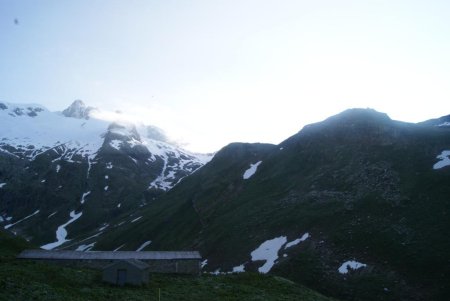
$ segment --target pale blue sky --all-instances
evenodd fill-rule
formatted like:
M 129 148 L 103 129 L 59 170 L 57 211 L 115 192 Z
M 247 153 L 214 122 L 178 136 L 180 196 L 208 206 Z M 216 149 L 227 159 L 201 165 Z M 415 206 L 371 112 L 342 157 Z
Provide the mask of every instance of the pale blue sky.
M 266 1 L 262 0 L 192 1 L 84 1 L 0 0 L 0 100 L 8 102 L 30 102 L 41 103 L 51 110 L 61 110 L 77 98 L 102 109 L 121 110 L 133 118 L 162 127 L 175 139 L 185 142 L 188 149 L 196 151 L 215 151 L 232 141 L 278 143 L 299 130 L 305 124 L 318 121 L 351 107 L 370 107 L 387 113 L 394 119 L 414 122 L 450 114 L 450 1 L 333 1 Z

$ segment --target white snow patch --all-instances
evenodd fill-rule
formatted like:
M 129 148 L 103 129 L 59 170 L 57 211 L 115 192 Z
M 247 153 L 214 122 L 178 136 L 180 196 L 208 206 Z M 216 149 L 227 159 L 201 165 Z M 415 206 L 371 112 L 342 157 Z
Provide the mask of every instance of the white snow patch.
M 243 179 L 248 179 L 254 175 L 256 171 L 258 166 L 263 162 L 261 161 L 258 162 L 254 164 L 250 164 L 250 168 L 245 171 L 243 175 Z
M 439 169 L 450 165 L 450 150 L 443 150 L 441 154 L 436 157 L 436 158 L 442 160 L 433 165 L 433 169 Z
M 14 223 L 6 225 L 5 227 L 4 225 L 4 229 L 9 229 L 9 228 L 14 226 L 19 223 L 39 213 L 40 211 L 41 210 L 36 210 L 35 212 L 25 217 Z M 6 220 L 9 220 L 7 217 Z
M 219 269 L 215 270 L 216 271 L 209 273 L 212 275 L 216 275 L 225 274 L 221 272 L 220 273 L 220 269 Z
M 85 197 L 89 195 L 91 192 L 92 191 L 88 191 L 88 192 L 83 193 L 80 201 L 81 204 L 84 204 L 85 200 Z
M 43 183 L 47 182 L 46 181 L 46 179 L 44 179 L 40 182 Z
M 114 149 L 120 150 L 120 147 L 122 143 L 122 141 L 115 139 L 113 140 L 111 140 L 110 143 L 111 147 L 116 148 Z
M 151 244 L 152 241 L 148 241 L 144 242 L 136 251 L 138 251 L 136 252 L 141 251 L 146 247 Z
M 106 165 L 107 170 L 108 169 L 112 169 L 113 167 L 112 162 L 108 162 Z
M 201 264 L 201 269 L 203 269 L 208 263 L 208 259 L 206 259 L 202 261 Z
M 54 212 L 49 215 L 48 214 L 48 218 L 50 218 L 56 214 L 58 212 L 56 211 Z
M 256 249 L 251 253 L 252 261 L 265 260 L 265 264 L 257 270 L 261 273 L 268 273 L 275 263 L 278 258 L 278 252 L 281 248 L 287 241 L 287 239 L 285 236 L 281 236 L 264 242 Z
M 8 183 L 0 183 L 0 188 L 2 188 Z
M 106 229 L 109 225 L 110 224 L 106 224 L 104 225 L 98 229 L 100 230 L 98 231 L 102 231 Z
M 121 248 L 125 246 L 125 244 L 122 244 L 122 245 L 113 250 L 113 252 L 120 250 Z
M 104 191 L 107 191 L 109 187 L 110 186 L 105 186 L 104 189 Z
M 120 208 L 121 207 L 121 203 L 120 202 L 117 206 L 117 208 Z
M 141 219 L 143 217 L 141 216 L 139 217 L 138 217 L 132 220 L 131 223 L 133 223 Z
M 283 150 L 285 148 L 281 147 L 280 146 L 279 150 Z
M 59 226 L 56 231 L 56 237 L 57 241 L 41 246 L 42 249 L 51 250 L 70 240 L 66 239 L 66 238 L 68 234 L 66 229 L 64 228 L 66 227 L 71 223 L 75 221 L 82 216 L 82 212 L 76 213 L 74 212 L 76 211 L 71 211 L 69 215 L 70 215 L 71 218 L 64 224 Z
M 56 173 L 60 173 L 59 172 L 61 168 L 61 167 L 58 163 L 56 166 Z
M 304 241 L 310 237 L 310 234 L 309 233 L 305 233 L 301 238 L 299 238 L 287 243 L 284 248 L 285 249 L 289 248 L 295 245 L 299 244 L 299 243 Z
M 109 176 L 107 175 L 105 175 L 105 179 L 109 179 Z
M 438 127 L 443 127 L 450 126 L 450 122 L 445 122 L 443 123 L 438 125 Z
M 368 265 L 355 261 L 351 260 L 353 261 L 347 261 L 342 264 L 338 269 L 339 273 L 343 274 L 347 274 L 349 268 L 354 270 L 365 267 Z
M 88 251 L 92 249 L 96 243 L 97 242 L 93 242 L 93 243 L 85 245 L 86 244 L 79 245 L 76 250 L 77 251 Z
M 233 268 L 232 272 L 235 273 L 240 273 L 245 272 L 245 269 L 244 264 L 241 264 L 241 265 L 234 267 Z

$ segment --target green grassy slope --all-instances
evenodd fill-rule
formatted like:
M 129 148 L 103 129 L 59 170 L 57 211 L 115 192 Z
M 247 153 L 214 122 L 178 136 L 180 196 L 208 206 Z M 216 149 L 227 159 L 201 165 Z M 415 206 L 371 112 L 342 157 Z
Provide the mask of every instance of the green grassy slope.
M 432 170 L 433 164 L 437 162 L 436 156 L 446 149 L 450 149 L 450 134 L 448 129 L 395 122 L 383 114 L 368 110 L 350 110 L 323 122 L 306 127 L 300 132 L 276 147 L 263 148 L 259 145 L 231 145 L 223 150 L 208 164 L 147 208 L 142 219 L 102 238 L 96 248 L 112 249 L 127 241 L 131 241 L 127 247 L 132 250 L 144 240 L 153 240 L 150 249 L 198 249 L 208 261 L 207 269 L 212 271 L 219 268 L 228 272 L 234 266 L 246 263 L 246 269 L 254 271 L 263 263 L 251 263 L 250 253 L 264 241 L 283 235 L 292 240 L 307 232 L 311 233 L 311 238 L 295 247 L 279 253 L 280 257 L 272 272 L 307 285 L 325 293 L 351 300 L 447 300 L 450 293 L 448 284 L 450 277 L 450 242 L 448 238 L 450 203 L 450 168 Z M 339 265 L 352 258 L 367 264 L 367 268 L 344 275 L 338 273 Z M 243 181 L 242 176 L 249 164 L 263 160 L 253 178 Z
M 29 246 L 27 243 L 4 232 L 0 231 L 0 300 L 64 300 L 68 301 L 75 300 L 179 300 L 276 300 L 329 301 L 333 300 L 283 278 L 256 274 L 223 275 L 219 276 L 205 275 L 200 277 L 173 275 L 153 275 L 149 284 L 139 287 L 128 286 L 118 287 L 102 283 L 100 271 L 62 267 L 57 265 L 13 259 L 14 255 L 21 250 Z

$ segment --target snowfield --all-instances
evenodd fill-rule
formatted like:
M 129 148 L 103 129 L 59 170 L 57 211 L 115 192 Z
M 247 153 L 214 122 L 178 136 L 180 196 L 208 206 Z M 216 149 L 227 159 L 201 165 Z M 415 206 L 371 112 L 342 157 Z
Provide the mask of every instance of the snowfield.
M 96 119 L 84 119 L 68 118 L 60 113 L 52 113 L 42 106 L 34 104 L 17 104 L 4 103 L 8 108 L 4 110 L 0 110 L 0 118 L 1 122 L 0 133 L 2 140 L 0 143 L 0 150 L 11 154 L 17 157 L 25 157 L 32 160 L 41 154 L 49 150 L 53 150 L 61 155 L 60 159 L 64 159 L 68 161 L 72 161 L 74 155 L 89 156 L 97 153 L 103 142 L 101 135 L 106 132 L 108 126 L 107 122 Z M 10 145 L 18 150 L 12 153 L 2 147 Z
M 287 241 L 286 236 L 281 236 L 264 242 L 257 248 L 251 254 L 252 261 L 264 260 L 266 261 L 263 266 L 262 266 L 257 270 L 261 273 L 268 273 L 275 263 L 278 258 L 278 252 L 281 248 Z
M 148 186 L 159 189 L 169 190 L 179 182 L 180 178 L 176 176 L 178 172 L 184 174 L 191 173 L 211 160 L 213 156 L 212 154 L 196 154 L 183 150 L 179 146 L 163 141 L 152 139 L 148 132 L 148 126 L 141 124 L 134 124 L 120 120 L 112 122 L 107 119 L 102 119 L 102 111 L 94 110 L 88 119 L 68 117 L 59 112 L 51 112 L 39 105 L 33 104 L 23 104 L 17 105 L 9 103 L 2 103 L 7 109 L 0 109 L 0 151 L 15 157 L 33 160 L 38 156 L 46 152 L 54 152 L 58 157 L 52 162 L 63 161 L 74 163 L 81 163 L 83 159 L 88 161 L 87 177 L 100 149 L 103 145 L 105 137 L 108 132 L 123 137 L 109 141 L 109 145 L 119 151 L 125 144 L 132 148 L 138 146 L 147 148 L 150 153 L 149 163 L 162 160 L 164 165 L 159 176 Z M 62 165 L 56 164 L 56 172 L 60 171 Z M 110 170 L 113 166 L 110 161 L 106 166 Z M 136 163 L 136 158 L 128 157 Z M 82 110 L 82 107 L 71 109 Z M 83 115 L 81 110 L 78 115 Z M 11 146 L 16 150 L 11 150 Z

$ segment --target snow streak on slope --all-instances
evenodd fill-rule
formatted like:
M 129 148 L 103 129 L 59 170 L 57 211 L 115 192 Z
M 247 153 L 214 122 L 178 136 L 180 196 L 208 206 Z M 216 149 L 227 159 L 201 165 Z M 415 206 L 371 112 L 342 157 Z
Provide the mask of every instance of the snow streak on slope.
M 57 241 L 41 246 L 42 249 L 51 250 L 63 244 L 70 240 L 66 239 L 66 238 L 68 234 L 66 229 L 64 228 L 66 227 L 71 223 L 72 223 L 82 216 L 82 212 L 76 213 L 74 212 L 76 211 L 71 211 L 70 214 L 71 219 L 62 225 L 60 225 L 56 231 L 56 237 Z
M 136 252 L 141 251 L 146 247 L 151 244 L 152 241 L 148 241 L 144 242 L 136 251 L 138 251 Z
M 40 211 L 41 210 L 36 210 L 35 212 L 25 217 L 14 223 L 6 225 L 5 227 L 4 225 L 4 229 L 10 229 L 8 228 L 12 227 L 21 222 L 28 219 L 29 218 L 39 213 Z
M 87 191 L 89 192 L 83 193 L 83 194 L 80 201 L 81 204 L 84 204 L 86 196 L 88 196 L 91 192 L 92 191 Z
M 140 216 L 136 218 L 131 221 L 130 223 L 133 223 L 141 219 L 143 217 L 141 216 Z
M 450 165 L 450 150 L 443 150 L 441 154 L 436 157 L 436 158 L 442 160 L 434 164 L 433 169 L 439 169 Z
M 248 179 L 254 175 L 256 171 L 258 166 L 263 162 L 261 161 L 258 162 L 254 164 L 251 164 L 249 169 L 246 170 L 243 175 L 243 179 Z
M 97 242 L 93 242 L 93 243 L 85 245 L 83 244 L 84 245 L 79 245 L 76 250 L 77 251 L 88 251 L 92 249 L 96 243 Z
M 289 248 L 295 245 L 299 244 L 299 243 L 304 241 L 310 237 L 309 233 L 305 233 L 301 238 L 299 238 L 287 243 L 284 248 L 285 249 Z

